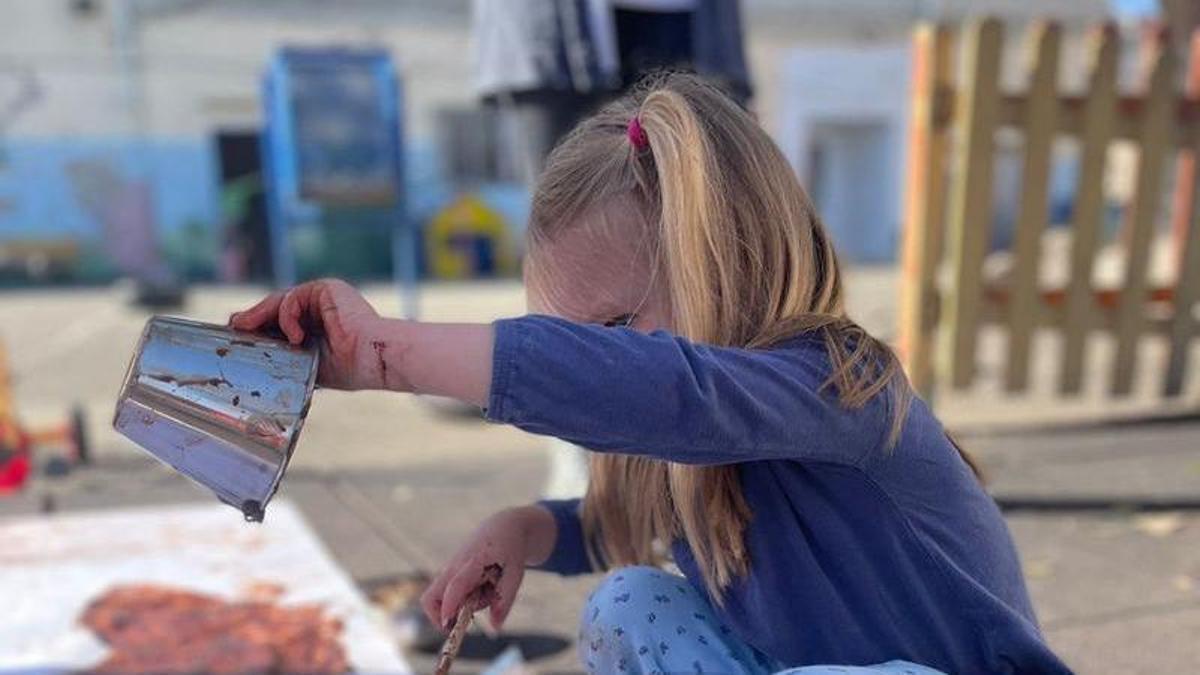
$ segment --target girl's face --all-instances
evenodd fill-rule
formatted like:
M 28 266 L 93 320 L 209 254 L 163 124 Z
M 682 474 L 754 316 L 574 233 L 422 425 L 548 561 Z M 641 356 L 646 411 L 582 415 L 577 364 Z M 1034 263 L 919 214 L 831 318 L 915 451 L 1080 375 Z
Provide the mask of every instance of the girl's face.
M 670 328 L 669 301 L 661 275 L 655 272 L 649 247 L 636 236 L 624 238 L 586 226 L 566 228 L 551 241 L 539 243 L 526 259 L 524 275 L 529 312 L 556 316 L 576 322 L 630 327 L 643 332 Z

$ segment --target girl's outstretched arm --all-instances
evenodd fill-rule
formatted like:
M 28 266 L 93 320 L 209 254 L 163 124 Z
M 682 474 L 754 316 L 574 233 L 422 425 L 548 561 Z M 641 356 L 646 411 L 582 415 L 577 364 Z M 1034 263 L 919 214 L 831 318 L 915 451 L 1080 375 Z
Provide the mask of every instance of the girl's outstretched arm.
M 802 339 L 787 349 L 755 350 L 707 346 L 661 332 L 644 334 L 629 329 L 580 324 L 544 316 L 530 316 L 487 324 L 437 324 L 381 319 L 352 287 L 339 281 L 317 281 L 272 296 L 230 319 L 235 328 L 251 330 L 277 324 L 294 344 L 315 337 L 323 353 L 319 381 L 326 386 L 356 389 L 381 389 L 447 396 L 484 407 L 490 420 L 512 424 L 530 432 L 555 436 L 593 450 L 639 454 L 682 463 L 718 464 L 770 459 L 802 459 L 856 463 L 886 440 L 891 410 L 882 395 L 859 410 L 848 410 L 823 386 L 830 372 L 822 343 Z
M 589 449 L 641 455 L 687 464 L 721 464 L 774 459 L 823 461 L 857 465 L 887 441 L 893 415 L 888 395 L 879 395 L 858 410 L 843 407 L 834 388 L 824 386 L 832 371 L 822 339 L 799 337 L 773 349 L 727 348 L 701 344 L 661 331 L 648 334 L 625 328 L 608 328 L 542 316 L 528 316 L 494 323 L 493 366 L 486 416 L 493 421 L 512 424 L 530 432 L 555 436 Z

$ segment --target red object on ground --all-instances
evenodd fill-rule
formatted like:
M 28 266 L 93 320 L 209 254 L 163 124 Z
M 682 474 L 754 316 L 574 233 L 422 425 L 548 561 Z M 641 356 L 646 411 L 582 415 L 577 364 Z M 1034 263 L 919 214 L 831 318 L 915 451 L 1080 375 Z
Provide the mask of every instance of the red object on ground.
M 28 478 L 30 467 L 30 461 L 28 453 L 20 453 L 14 455 L 0 465 L 0 495 L 11 493 L 21 489 Z
M 28 479 L 31 464 L 28 437 L 10 424 L 0 420 L 0 496 L 20 490 Z

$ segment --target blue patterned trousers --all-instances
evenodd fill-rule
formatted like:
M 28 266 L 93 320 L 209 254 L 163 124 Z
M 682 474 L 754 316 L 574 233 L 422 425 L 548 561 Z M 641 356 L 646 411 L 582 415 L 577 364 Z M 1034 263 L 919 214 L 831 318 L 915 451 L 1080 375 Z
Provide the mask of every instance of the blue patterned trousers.
M 707 600 L 682 577 L 652 567 L 625 567 L 610 573 L 591 596 L 583 612 L 578 643 L 580 659 L 589 674 L 665 675 L 678 673 L 736 675 L 940 675 L 937 671 L 907 662 L 895 661 L 868 667 L 836 666 L 808 666 L 789 670 L 741 640 L 719 619 Z

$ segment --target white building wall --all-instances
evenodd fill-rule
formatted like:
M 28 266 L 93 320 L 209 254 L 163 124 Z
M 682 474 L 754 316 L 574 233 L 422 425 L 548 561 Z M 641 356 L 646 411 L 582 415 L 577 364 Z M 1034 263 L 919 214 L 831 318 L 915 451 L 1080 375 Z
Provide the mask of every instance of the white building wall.
M 259 78 L 270 55 L 281 45 L 369 44 L 390 48 L 405 75 L 411 131 L 421 136 L 432 129 L 432 117 L 439 106 L 473 101 L 469 55 L 469 3 L 465 0 L 207 0 L 127 0 L 143 8 L 139 28 L 145 124 L 149 133 L 174 136 L 204 134 L 214 126 L 257 123 Z M 119 0 L 94 0 L 98 11 L 84 18 L 72 13 L 70 0 L 0 0 L 0 109 L 19 72 L 35 69 L 43 96 L 37 107 L 16 120 L 6 133 L 49 136 L 128 133 L 133 122 L 126 106 L 114 35 L 114 9 Z M 784 121 L 776 118 L 782 95 L 780 71 L 790 49 L 796 46 L 905 44 L 914 21 L 939 18 L 955 20 L 972 13 L 992 13 L 1022 24 L 1035 16 L 1055 16 L 1072 28 L 1105 16 L 1106 0 L 1044 0 L 1038 4 L 1018 0 L 744 0 L 748 52 L 759 96 L 755 106 L 768 129 L 782 133 Z
M 129 121 L 122 102 L 110 27 L 102 16 L 80 17 L 72 12 L 68 3 L 62 0 L 0 0 L 0 110 L 8 110 L 17 103 L 14 99 L 29 92 L 22 84 L 32 78 L 36 98 L 13 120 L 0 118 L 0 135 L 81 135 L 110 133 Z
M 259 93 L 261 76 L 271 55 L 281 46 L 370 45 L 391 50 L 405 78 L 409 122 L 417 135 L 431 131 L 433 111 L 443 104 L 472 102 L 465 14 L 459 22 L 406 20 L 403 13 L 347 12 L 310 17 L 289 13 L 280 16 L 217 2 L 213 9 L 185 4 L 177 11 L 145 12 L 137 28 L 141 69 L 136 81 L 141 90 L 144 133 L 157 136 L 201 136 L 220 126 L 251 126 L 260 122 Z M 86 19 L 72 15 L 67 0 L 0 0 L 0 108 L 25 72 L 35 72 L 41 97 L 1 133 L 24 136 L 126 135 L 134 129 L 114 38 L 114 0 L 97 0 L 99 9 Z
M 259 86 L 262 71 L 273 53 L 282 46 L 324 46 L 345 45 L 383 47 L 393 54 L 404 80 L 407 116 L 413 133 L 421 136 L 431 134 L 433 114 L 444 104 L 467 104 L 475 99 L 470 88 L 469 64 L 465 58 L 467 34 L 465 27 L 385 25 L 381 27 L 350 21 L 322 25 L 257 19 L 230 23 L 220 17 L 174 18 L 147 29 L 146 48 L 150 54 L 179 54 L 180 63 L 149 68 L 146 78 L 154 133 L 192 133 L 218 125 L 258 123 L 259 113 Z M 220 34 L 226 42 L 216 50 L 207 35 Z
M 777 140 L 804 184 L 813 184 L 813 157 L 820 154 L 823 167 L 819 194 L 813 195 L 839 247 L 852 258 L 881 259 L 894 249 L 899 225 L 899 205 L 903 179 L 901 174 L 907 115 L 910 58 L 907 44 L 874 47 L 870 46 L 798 48 L 787 58 L 781 72 Z M 875 130 L 870 148 L 840 137 L 855 127 Z M 853 196 L 870 203 L 871 208 L 856 204 Z

